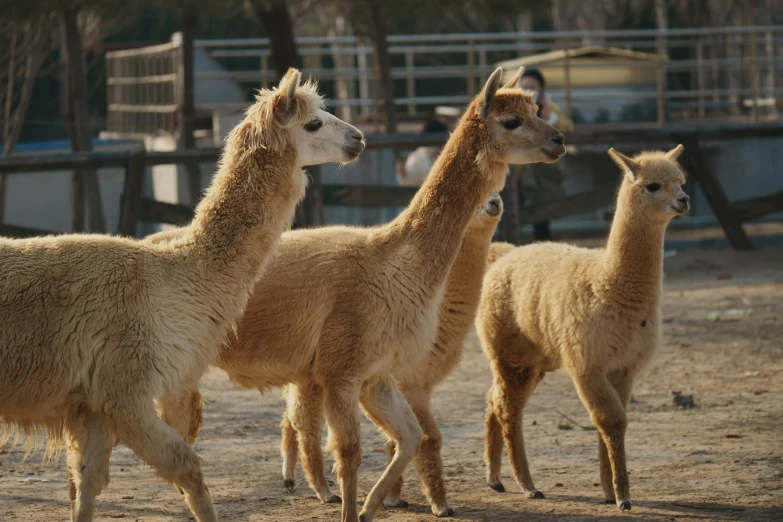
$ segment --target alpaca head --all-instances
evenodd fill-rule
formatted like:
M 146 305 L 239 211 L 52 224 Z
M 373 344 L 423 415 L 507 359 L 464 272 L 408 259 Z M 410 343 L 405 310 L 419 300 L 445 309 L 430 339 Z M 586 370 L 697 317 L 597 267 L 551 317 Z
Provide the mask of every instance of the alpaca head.
M 504 206 L 503 201 L 498 192 L 493 192 L 488 196 L 477 210 L 469 225 L 470 229 L 486 229 L 490 227 L 494 231 L 495 227 L 502 217 Z
M 502 69 L 498 68 L 489 78 L 483 90 L 471 108 L 486 128 L 488 141 L 485 151 L 492 161 L 509 164 L 523 164 L 541 162 L 551 163 L 557 160 L 565 154 L 564 135 L 537 116 L 537 106 L 530 95 L 521 90 L 521 79 L 525 68 L 521 68 L 518 72 L 508 83 L 501 87 L 500 82 Z
M 625 175 L 620 191 L 620 198 L 634 214 L 653 221 L 666 223 L 674 217 L 683 214 L 689 210 L 689 197 L 682 189 L 686 176 L 676 161 L 684 149 L 683 145 L 679 145 L 669 152 L 657 151 L 640 153 L 632 159 L 612 148 L 607 152 L 623 171 Z
M 301 83 L 301 72 L 291 67 L 274 89 L 261 89 L 256 96 L 256 103 L 248 109 L 245 120 L 234 129 L 227 140 L 230 144 L 238 138 L 238 145 L 246 150 L 254 146 L 264 148 L 274 152 L 283 153 L 293 147 L 297 156 L 297 167 L 309 166 L 332 162 L 346 163 L 355 160 L 364 149 L 364 135 L 360 130 L 324 110 L 322 97 L 317 90 L 317 84 L 310 80 Z

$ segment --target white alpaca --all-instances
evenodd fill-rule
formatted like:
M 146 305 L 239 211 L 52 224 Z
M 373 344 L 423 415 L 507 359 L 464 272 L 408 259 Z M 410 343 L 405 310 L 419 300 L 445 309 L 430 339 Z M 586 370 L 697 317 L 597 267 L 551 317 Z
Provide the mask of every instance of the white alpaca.
M 22 240 L 0 239 L 0 414 L 5 440 L 14 426 L 31 435 L 44 429 L 54 449 L 66 432 L 72 519 L 79 522 L 91 521 L 97 495 L 108 482 L 109 458 L 113 445 L 120 440 L 181 492 L 198 522 L 217 520 L 196 454 L 178 434 L 158 418 L 152 401 L 175 393 L 184 385 L 196 382 L 210 362 L 214 361 L 229 329 L 240 319 L 249 295 L 289 222 L 307 184 L 302 165 L 354 160 L 364 147 L 361 132 L 324 111 L 314 84 L 299 85 L 300 73 L 291 69 L 274 91 L 263 90 L 245 118 L 229 135 L 217 174 L 192 222 L 176 240 L 160 244 L 99 235 L 65 235 Z

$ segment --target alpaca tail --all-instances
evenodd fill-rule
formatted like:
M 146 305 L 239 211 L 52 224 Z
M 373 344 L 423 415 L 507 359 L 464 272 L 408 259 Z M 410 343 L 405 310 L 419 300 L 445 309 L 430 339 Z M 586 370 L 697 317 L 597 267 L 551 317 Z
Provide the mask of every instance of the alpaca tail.
M 43 458 L 45 462 L 58 458 L 63 446 L 62 439 L 64 423 L 62 419 L 57 418 L 45 421 L 37 422 L 24 421 L 4 419 L 0 419 L 0 447 L 11 441 L 11 446 L 17 445 L 21 436 L 24 436 L 25 453 L 22 460 L 26 460 L 30 456 L 35 453 L 44 439 L 47 441 L 46 448 Z
M 515 245 L 505 242 L 494 242 L 490 244 L 487 262 L 488 267 L 500 258 L 511 250 L 515 248 Z

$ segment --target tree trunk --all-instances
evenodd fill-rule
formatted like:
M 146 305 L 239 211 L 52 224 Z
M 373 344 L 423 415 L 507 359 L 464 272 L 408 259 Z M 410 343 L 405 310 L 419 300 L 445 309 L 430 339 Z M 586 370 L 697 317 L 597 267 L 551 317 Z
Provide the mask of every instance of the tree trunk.
M 181 36 L 182 34 L 180 72 L 181 78 L 180 127 L 180 139 L 182 148 L 189 149 L 195 148 L 195 139 L 194 135 L 195 125 L 194 72 L 194 31 L 198 16 L 192 6 L 184 9 L 181 15 Z M 197 163 L 185 163 L 188 180 L 188 192 L 191 205 L 195 206 L 200 199 L 200 171 Z
M 75 151 L 87 152 L 92 151 L 92 134 L 90 128 L 86 75 L 84 65 L 81 38 L 78 26 L 78 10 L 70 7 L 63 7 L 61 11 L 66 49 L 69 95 L 73 116 L 75 131 L 71 137 L 71 148 Z M 84 185 L 84 192 L 87 203 L 88 219 L 90 231 L 101 233 L 105 232 L 105 226 L 97 174 L 95 169 L 83 169 L 81 173 Z
M 71 145 L 71 149 L 75 151 L 77 141 L 76 128 L 71 100 L 68 69 L 68 63 L 64 30 L 61 34 L 60 59 L 60 90 L 62 117 L 66 125 L 66 132 Z M 81 170 L 73 169 L 71 180 L 71 232 L 78 233 L 84 231 L 84 181 Z
M 387 37 L 387 29 L 383 10 L 385 4 L 378 0 L 367 0 L 370 11 L 372 26 L 372 37 L 375 54 L 375 80 L 380 87 L 383 99 L 383 109 L 385 124 L 385 130 L 388 135 L 396 132 L 396 115 L 394 101 L 394 86 L 391 74 L 391 61 Z
M 300 60 L 296 46 L 292 20 L 285 0 L 245 0 L 259 22 L 264 26 L 269 38 L 275 69 L 279 77 L 283 76 L 290 67 L 299 67 Z
M 18 25 L 14 23 L 11 36 L 11 46 L 9 59 L 8 80 L 3 118 L 3 133 L 4 155 L 9 157 L 13 152 L 13 147 L 10 143 L 11 125 L 11 108 L 13 101 L 14 82 L 16 74 L 16 66 L 15 62 L 18 33 Z M 4 223 L 4 212 L 7 188 L 7 179 L 5 174 L 0 174 L 0 223 Z

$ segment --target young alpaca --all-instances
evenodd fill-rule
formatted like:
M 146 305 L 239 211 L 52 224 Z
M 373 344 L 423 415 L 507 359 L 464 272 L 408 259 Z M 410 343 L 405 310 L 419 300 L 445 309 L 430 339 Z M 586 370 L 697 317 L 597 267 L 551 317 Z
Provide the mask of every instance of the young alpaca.
M 499 478 L 502 448 L 505 440 L 516 479 L 529 498 L 544 498 L 534 487 L 525 454 L 522 430 L 522 409 L 544 374 L 564 366 L 598 431 L 601 482 L 606 500 L 624 510 L 631 508 L 624 444 L 627 406 L 634 377 L 651 357 L 659 342 L 661 322 L 660 306 L 664 234 L 670 219 L 689 210 L 689 198 L 681 188 L 686 179 L 676 160 L 683 150 L 681 145 L 668 152 L 645 152 L 631 159 L 610 148 L 609 153 L 625 173 L 617 198 L 617 208 L 606 249 L 585 249 L 563 244 L 543 243 L 516 248 L 499 258 L 487 272 L 477 318 L 478 332 L 493 371 L 493 384 L 488 394 L 485 459 L 488 467 L 488 485 L 499 492 L 505 491 Z
M 292 383 L 315 383 L 323 388 L 325 413 L 342 493 L 342 520 L 356 522 L 358 470 L 362 455 L 358 413 L 360 398 L 366 415 L 397 445 L 398 451 L 364 503 L 361 520 L 370 521 L 418 447 L 423 435 L 415 417 L 390 375 L 393 368 L 414 368 L 431 347 L 437 326 L 437 316 L 445 282 L 473 214 L 488 195 L 503 188 L 508 164 L 555 160 L 565 153 L 562 134 L 535 116 L 536 107 L 531 98 L 517 88 L 499 88 L 501 69 L 497 69 L 464 115 L 429 176 L 406 210 L 388 225 L 372 228 L 333 227 L 292 231 L 284 234 L 279 251 L 259 284 L 235 333 L 230 335 L 217 363 L 236 383 L 261 390 Z M 197 413 L 198 398 L 186 393 L 173 408 Z M 186 428 L 196 422 L 192 417 L 181 422 Z
M 420 446 L 414 462 L 434 514 L 438 516 L 451 516 L 455 511 L 447 505 L 440 453 L 442 437 L 431 411 L 431 397 L 433 389 L 449 375 L 461 360 L 464 341 L 472 326 L 477 306 L 491 239 L 502 214 L 503 202 L 499 195 L 493 193 L 480 207 L 469 225 L 447 280 L 443 299 L 440 306 L 437 336 L 426 360 L 421 362 L 413 372 L 395 372 L 399 387 L 423 430 L 425 438 Z M 339 502 L 339 498 L 330 491 L 324 472 L 323 458 L 320 446 L 323 392 L 317 384 L 288 385 L 286 392 L 288 406 L 281 425 L 283 433 L 281 448 L 284 484 L 291 492 L 295 486 L 295 472 L 298 448 L 300 448 L 307 481 L 323 502 Z M 399 498 L 403 481 L 401 475 L 385 500 L 386 505 L 403 507 L 408 504 Z M 390 460 L 394 454 L 394 446 L 392 442 L 387 446 Z
M 178 486 L 198 522 L 217 520 L 196 452 L 157 416 L 152 400 L 174 395 L 182 385 L 191 386 L 216 357 L 229 329 L 240 317 L 250 293 L 305 191 L 306 179 L 301 166 L 355 159 L 363 148 L 361 132 L 322 110 L 320 97 L 311 82 L 299 87 L 300 73 L 291 69 L 274 91 L 263 90 L 245 118 L 228 136 L 218 171 L 193 220 L 178 240 L 159 244 L 100 235 L 69 235 L 20 240 L 0 239 L 0 266 L 4 275 L 0 287 L 3 306 L 0 324 L 0 433 L 4 442 L 15 426 L 29 436 L 43 430 L 50 436 L 50 451 L 56 449 L 65 431 L 72 519 L 79 522 L 91 521 L 96 497 L 108 482 L 109 458 L 114 444 L 121 440 L 162 477 Z

